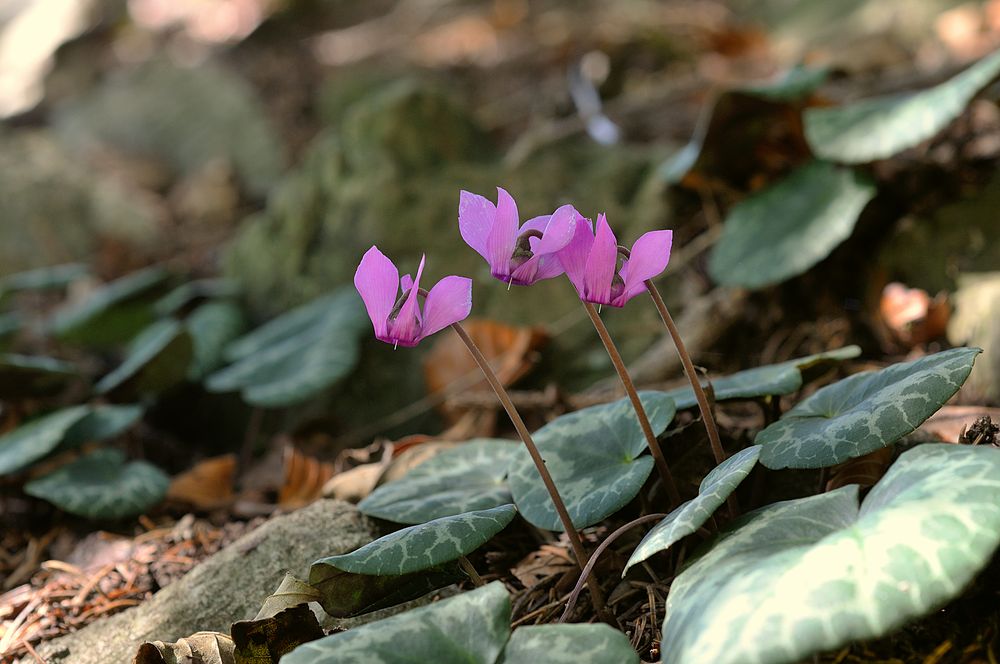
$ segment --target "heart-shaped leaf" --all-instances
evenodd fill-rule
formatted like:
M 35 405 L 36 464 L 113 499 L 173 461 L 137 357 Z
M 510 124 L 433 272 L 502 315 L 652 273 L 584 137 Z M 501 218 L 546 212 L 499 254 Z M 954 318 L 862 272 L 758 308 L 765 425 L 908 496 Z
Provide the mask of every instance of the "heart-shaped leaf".
M 98 405 L 89 407 L 87 414 L 68 429 L 58 447 L 59 452 L 75 448 L 86 443 L 107 440 L 115 437 L 123 433 L 130 428 L 142 417 L 143 409 L 142 405 Z
M 26 484 L 23 490 L 30 495 L 43 499 L 72 514 L 95 519 L 117 519 L 137 515 L 162 500 L 169 486 L 169 478 L 155 466 L 143 461 L 125 462 L 124 454 L 120 450 L 103 448 L 95 451 L 55 470 L 50 474 Z
M 815 154 L 823 158 L 846 163 L 861 163 L 889 157 L 932 137 L 961 114 L 974 96 L 1000 73 L 1000 50 L 984 58 L 974 65 L 940 85 L 917 93 L 878 97 L 838 107 L 812 108 L 805 111 L 804 126 L 806 137 Z
M 360 301 L 353 290 L 343 290 L 287 313 L 232 343 L 224 354 L 235 363 L 210 375 L 205 384 L 209 390 L 219 392 L 239 390 L 246 402 L 259 407 L 282 407 L 300 402 L 331 386 L 353 369 L 358 357 L 360 335 L 367 323 Z
M 12 354 L 0 354 L 0 399 L 13 400 L 49 396 L 59 392 L 70 383 L 81 378 L 74 364 L 52 358 L 40 356 L 31 356 Z
M 708 474 L 701 482 L 698 496 L 682 504 L 661 521 L 647 534 L 634 551 L 623 572 L 623 576 L 632 566 L 645 560 L 657 552 L 665 550 L 684 537 L 697 531 L 727 499 L 749 474 L 758 461 L 761 446 L 756 445 L 745 449 L 727 459 Z
M 517 448 L 517 442 L 495 439 L 480 439 L 466 442 L 459 447 L 442 452 L 408 472 L 403 478 L 380 487 L 359 503 L 358 507 L 364 514 L 400 523 L 418 524 L 442 517 L 495 507 L 513 502 L 510 491 L 505 481 L 509 460 Z
M 103 346 L 113 345 L 126 341 L 152 321 L 151 304 L 144 298 L 150 291 L 165 282 L 169 274 L 162 268 L 154 266 L 131 274 L 109 283 L 78 302 L 74 302 L 56 311 L 48 323 L 48 330 L 63 340 Z
M 801 167 L 780 182 L 752 195 L 732 208 L 725 221 L 722 235 L 709 260 L 709 271 L 716 283 L 756 289 L 775 284 L 804 272 L 825 258 L 850 235 L 861 212 L 876 193 L 874 184 L 860 173 L 822 161 L 814 161 Z
M 24 424 L 16 429 L 0 436 L 0 476 L 21 471 L 53 451 L 61 442 L 69 429 L 87 415 L 89 411 L 88 406 L 77 406 L 59 410 Z
M 643 455 L 647 445 L 636 415 L 627 398 L 612 403 L 595 406 L 561 416 L 538 430 L 533 437 L 565 504 L 575 528 L 584 528 L 600 521 L 620 509 L 635 497 L 652 470 L 654 460 L 648 455 Z M 510 463 L 508 480 L 515 503 L 524 518 L 534 525 L 547 530 L 562 531 L 563 527 L 536 468 L 524 448 L 516 450 Z M 659 392 L 641 392 L 640 396 L 654 433 L 661 434 L 676 414 L 673 400 Z
M 115 370 L 103 377 L 96 387 L 98 393 L 126 393 L 133 395 L 156 394 L 176 385 L 185 379 L 193 356 L 193 342 L 187 330 L 177 320 L 167 319 L 155 323 L 147 328 L 131 343 L 124 361 Z
M 481 588 L 388 618 L 370 623 L 302 645 L 281 659 L 281 664 L 367 664 L 374 661 L 383 664 L 410 664 L 414 662 L 428 662 L 474 664 L 494 664 L 510 635 L 511 606 L 508 593 L 501 582 L 493 582 Z
M 222 300 L 207 303 L 199 307 L 186 318 L 184 323 L 193 341 L 193 361 L 188 372 L 188 377 L 193 380 L 199 380 L 221 365 L 225 347 L 244 331 L 246 324 L 242 311 L 234 302 Z
M 351 553 L 328 557 L 313 563 L 309 581 L 313 583 L 313 573 L 317 568 L 329 567 L 356 574 L 387 576 L 407 574 L 430 568 L 456 559 L 478 548 L 506 527 L 517 512 L 513 504 L 446 517 L 402 529 L 372 542 Z
M 160 317 L 165 317 L 177 315 L 187 308 L 203 300 L 236 298 L 240 293 L 239 284 L 230 279 L 218 278 L 189 281 L 179 286 L 155 302 L 153 309 L 155 314 Z
M 542 661 L 551 664 L 638 664 L 640 660 L 624 633 L 607 625 L 599 624 L 558 624 L 523 626 L 514 631 L 496 664 L 535 664 Z
M 798 404 L 757 435 L 755 442 L 763 446 L 760 462 L 769 468 L 815 468 L 831 466 L 891 444 L 913 431 L 956 393 L 968 376 L 980 348 L 957 348 L 924 357 L 910 362 L 896 364 L 879 371 L 860 373 L 823 388 Z
M 678 576 L 671 586 L 663 632 L 663 661 L 681 664 L 758 662 L 762 664 L 800 661 L 813 653 L 833 649 L 853 640 L 876 638 L 954 598 L 991 558 L 1000 540 L 1000 452 L 991 448 L 932 443 L 904 452 L 858 508 L 856 484 L 816 496 L 769 505 L 734 522 L 705 554 Z
M 715 401 L 739 399 L 754 399 L 766 396 L 791 394 L 801 388 L 803 380 L 801 370 L 825 363 L 854 358 L 860 355 L 861 349 L 855 345 L 774 364 L 738 372 L 711 381 Z M 663 392 L 674 400 L 677 409 L 692 408 L 698 404 L 691 387 L 681 387 Z

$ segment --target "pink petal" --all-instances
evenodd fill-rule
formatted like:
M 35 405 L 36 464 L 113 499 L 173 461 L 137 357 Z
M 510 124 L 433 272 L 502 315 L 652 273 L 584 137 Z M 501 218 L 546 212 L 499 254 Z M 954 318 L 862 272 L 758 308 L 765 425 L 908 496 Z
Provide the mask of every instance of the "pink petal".
M 515 247 L 518 228 L 518 215 L 516 204 L 511 196 L 503 189 L 498 187 L 498 200 L 497 209 L 493 225 L 488 236 L 486 246 L 486 257 L 491 267 L 491 271 L 494 277 L 502 277 L 509 276 L 510 270 L 510 261 Z
M 550 219 L 543 232 L 540 242 L 532 244 L 532 251 L 537 255 L 541 255 L 554 253 L 565 247 L 573 238 L 577 218 L 580 214 L 570 205 L 564 205 L 559 208 L 551 215 Z
M 420 313 L 418 302 L 419 283 L 425 263 L 425 256 L 422 256 L 414 281 L 409 293 L 393 323 L 389 331 L 391 337 L 397 340 L 404 345 L 411 345 L 419 339 L 420 331 Z
M 528 220 L 520 228 L 518 232 L 518 236 L 529 230 L 537 231 L 540 233 L 544 233 L 546 226 L 547 226 L 552 215 L 541 215 Z
M 489 260 L 487 245 L 488 239 L 497 211 L 495 205 L 486 198 L 463 190 L 460 194 L 459 213 L 459 221 L 460 233 L 464 241 L 484 258 Z
M 553 254 L 540 256 L 536 272 L 534 276 L 534 281 L 539 281 L 556 277 L 564 273 L 564 268 L 557 255 Z
M 628 263 L 622 270 L 621 275 L 624 281 L 624 302 L 645 291 L 644 282 L 657 276 L 665 270 L 669 261 L 672 243 L 672 230 L 662 230 L 645 233 L 633 245 Z
M 520 285 L 530 285 L 537 281 L 537 272 L 541 256 L 535 255 L 530 258 L 513 270 L 511 274 L 511 282 Z
M 617 259 L 617 241 L 607 222 L 604 214 L 599 214 L 598 218 L 594 242 L 587 260 L 584 276 L 584 281 L 586 300 L 594 303 L 605 304 L 610 304 L 612 281 L 614 277 Z
M 410 290 L 413 284 L 413 278 L 408 274 L 404 274 L 400 279 L 400 287 L 402 292 L 404 293 L 409 290 Z
M 576 223 L 573 237 L 570 242 L 556 254 L 561 266 L 581 297 L 584 295 L 584 277 L 586 270 L 587 259 L 594 241 L 594 235 L 592 225 L 589 220 L 579 216 Z
M 439 281 L 429 292 L 424 304 L 424 319 L 420 339 L 425 338 L 454 323 L 465 319 L 471 311 L 472 303 L 472 279 L 458 276 L 448 276 Z
M 387 319 L 394 306 L 397 294 L 397 286 L 399 279 L 398 271 L 390 259 L 380 252 L 376 246 L 372 246 L 364 255 L 356 271 L 354 282 L 357 290 L 364 302 L 373 326 L 376 337 L 385 336 L 387 329 Z

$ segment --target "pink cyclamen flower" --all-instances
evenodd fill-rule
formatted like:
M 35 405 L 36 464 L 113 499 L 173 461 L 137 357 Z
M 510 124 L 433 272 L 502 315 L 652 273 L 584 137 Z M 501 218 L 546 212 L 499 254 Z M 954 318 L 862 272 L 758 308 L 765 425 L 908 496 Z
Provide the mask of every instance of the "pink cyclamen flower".
M 426 258 L 421 259 L 415 278 L 405 275 L 401 278 L 395 265 L 373 245 L 364 255 L 356 271 L 354 284 L 364 302 L 377 339 L 390 344 L 412 348 L 423 339 L 467 317 L 471 310 L 472 280 L 458 276 L 447 276 L 440 280 L 427 294 L 422 312 L 418 303 L 419 285 Z
M 628 301 L 646 289 L 644 282 L 662 273 L 668 264 L 672 242 L 672 230 L 653 231 L 643 234 L 633 245 L 629 258 L 618 267 L 618 244 L 604 214 L 599 214 L 595 233 L 589 219 L 577 224 L 573 239 L 558 254 L 558 258 L 582 300 L 595 304 L 622 307 Z
M 463 190 L 460 194 L 459 213 L 460 233 L 465 242 L 488 261 L 493 277 L 509 284 L 530 285 L 540 280 L 552 278 L 562 274 L 563 270 L 555 254 L 571 241 L 577 218 L 583 219 L 571 205 L 562 206 L 552 214 L 532 218 L 519 227 L 519 219 L 516 204 L 507 191 L 498 187 L 498 201 L 496 205 L 484 197 Z

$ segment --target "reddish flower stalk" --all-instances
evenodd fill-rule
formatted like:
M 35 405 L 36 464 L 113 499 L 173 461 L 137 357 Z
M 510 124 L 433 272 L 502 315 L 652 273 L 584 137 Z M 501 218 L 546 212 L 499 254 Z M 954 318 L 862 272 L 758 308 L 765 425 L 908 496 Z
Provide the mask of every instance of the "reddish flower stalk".
M 578 565 L 584 570 L 589 560 L 581 538 L 574 526 L 565 505 L 540 453 L 523 421 L 505 389 L 490 366 L 488 361 L 460 323 L 456 322 L 451 326 L 466 345 L 468 349 L 506 411 L 537 469 L 555 507 L 556 511 L 573 548 Z M 594 578 L 588 575 L 587 580 L 594 606 L 602 620 L 615 624 L 605 604 L 602 591 Z
M 647 415 L 631 378 L 616 346 L 593 304 L 585 301 L 584 306 L 611 360 L 634 409 L 657 469 L 671 502 L 671 508 L 681 503 L 680 495 L 664 455 L 651 426 Z

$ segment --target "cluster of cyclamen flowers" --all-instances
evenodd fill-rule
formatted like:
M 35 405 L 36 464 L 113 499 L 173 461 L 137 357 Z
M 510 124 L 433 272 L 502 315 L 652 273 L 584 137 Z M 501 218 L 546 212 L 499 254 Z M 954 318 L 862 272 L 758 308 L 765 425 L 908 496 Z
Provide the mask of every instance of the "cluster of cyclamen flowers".
M 583 302 L 620 307 L 646 289 L 645 282 L 663 272 L 668 264 L 672 240 L 672 230 L 649 231 L 636 240 L 630 252 L 620 248 L 604 214 L 598 214 L 596 226 L 570 205 L 564 205 L 549 215 L 539 216 L 520 224 L 516 203 L 505 189 L 498 188 L 497 205 L 483 196 L 461 191 L 459 207 L 459 229 L 463 240 L 488 262 L 492 276 L 508 284 L 525 286 L 566 273 Z M 415 277 L 399 276 L 396 266 L 373 245 L 364 255 L 355 274 L 354 283 L 364 302 L 378 340 L 409 348 L 442 329 L 465 319 L 471 311 L 472 279 L 448 275 L 426 292 L 422 311 L 417 300 L 425 258 L 421 259 Z

